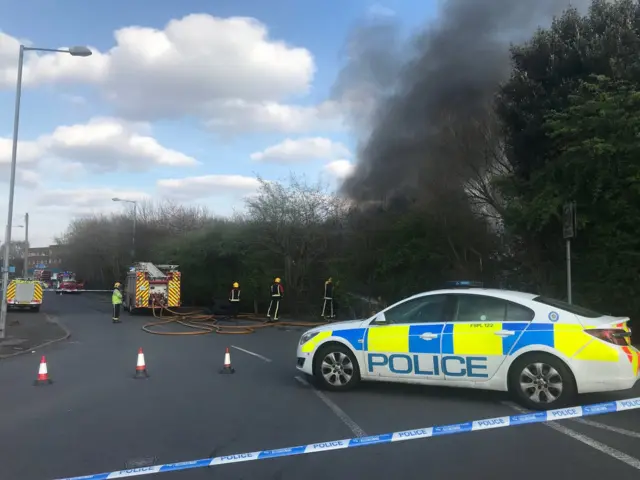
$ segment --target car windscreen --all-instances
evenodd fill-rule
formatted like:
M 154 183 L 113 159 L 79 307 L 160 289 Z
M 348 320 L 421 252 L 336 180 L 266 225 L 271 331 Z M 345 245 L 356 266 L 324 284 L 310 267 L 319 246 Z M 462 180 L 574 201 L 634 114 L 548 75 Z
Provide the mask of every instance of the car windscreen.
M 541 296 L 533 298 L 534 301 L 553 307 L 567 311 L 574 314 L 589 318 L 595 318 L 602 317 L 604 314 L 596 312 L 595 311 L 559 300 Z

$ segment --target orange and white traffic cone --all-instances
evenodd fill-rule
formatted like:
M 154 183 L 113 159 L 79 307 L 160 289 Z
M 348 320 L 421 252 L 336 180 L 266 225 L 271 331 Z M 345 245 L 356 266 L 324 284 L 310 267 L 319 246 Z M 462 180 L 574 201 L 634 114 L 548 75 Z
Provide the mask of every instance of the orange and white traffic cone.
M 235 373 L 235 371 L 231 365 L 231 361 L 229 348 L 227 347 L 225 352 L 223 369 L 221 369 L 219 373 L 222 374 L 231 374 Z
M 40 363 L 37 378 L 34 383 L 35 386 L 49 385 L 53 383 L 51 379 L 49 378 L 46 360 L 44 355 L 42 355 Z
M 136 369 L 134 377 L 139 379 L 144 378 L 150 377 L 147 371 L 146 366 L 144 355 L 142 347 L 140 347 L 138 352 Z

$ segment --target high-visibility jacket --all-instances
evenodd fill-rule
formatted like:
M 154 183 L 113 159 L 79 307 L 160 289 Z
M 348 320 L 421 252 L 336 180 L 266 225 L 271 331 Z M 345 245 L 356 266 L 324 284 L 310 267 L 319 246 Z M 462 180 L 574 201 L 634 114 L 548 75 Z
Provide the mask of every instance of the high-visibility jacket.
M 270 288 L 271 297 L 274 298 L 280 298 L 284 296 L 284 289 L 282 285 L 278 283 L 273 283 Z
M 230 292 L 229 299 L 230 302 L 239 302 L 240 300 L 240 294 L 241 292 L 239 288 L 232 288 Z
M 123 298 L 122 294 L 120 290 L 116 288 L 113 292 L 112 297 L 112 304 L 116 305 L 117 304 L 122 304 L 123 302 Z

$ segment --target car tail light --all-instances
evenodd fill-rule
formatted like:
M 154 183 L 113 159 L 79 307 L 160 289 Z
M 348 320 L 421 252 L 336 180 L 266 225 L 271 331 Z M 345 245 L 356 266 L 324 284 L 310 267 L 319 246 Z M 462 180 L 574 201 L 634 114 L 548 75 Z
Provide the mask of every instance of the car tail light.
M 621 329 L 589 329 L 585 332 L 599 339 L 615 345 L 622 346 L 628 346 L 627 338 L 631 336 L 631 333 Z

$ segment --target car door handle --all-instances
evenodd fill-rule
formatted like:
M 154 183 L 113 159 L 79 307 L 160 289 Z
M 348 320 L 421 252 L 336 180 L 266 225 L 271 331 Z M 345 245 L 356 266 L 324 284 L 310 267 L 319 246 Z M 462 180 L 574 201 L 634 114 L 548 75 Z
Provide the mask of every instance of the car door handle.
M 500 331 L 496 331 L 495 334 L 502 337 L 511 336 L 515 334 L 515 331 L 509 330 L 498 330 Z
M 424 333 L 420 335 L 420 338 L 424 340 L 430 340 L 434 339 L 438 337 L 438 334 L 430 333 Z

